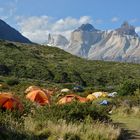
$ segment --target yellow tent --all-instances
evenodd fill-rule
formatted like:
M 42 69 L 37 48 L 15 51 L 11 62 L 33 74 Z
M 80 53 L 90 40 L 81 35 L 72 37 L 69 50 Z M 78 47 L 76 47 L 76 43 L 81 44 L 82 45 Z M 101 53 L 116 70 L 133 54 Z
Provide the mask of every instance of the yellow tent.
M 105 97 L 108 95 L 107 92 L 95 92 L 91 94 L 94 95 L 96 98 Z
M 89 101 L 93 101 L 93 100 L 97 99 L 94 95 L 90 94 L 87 96 L 87 98 Z

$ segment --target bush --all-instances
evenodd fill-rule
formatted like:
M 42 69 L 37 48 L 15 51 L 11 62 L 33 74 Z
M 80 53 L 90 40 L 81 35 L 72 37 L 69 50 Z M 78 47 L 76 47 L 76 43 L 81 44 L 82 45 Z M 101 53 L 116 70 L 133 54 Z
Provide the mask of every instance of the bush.
M 48 119 L 56 122 L 61 119 L 66 120 L 68 122 L 80 122 L 85 120 L 88 116 L 92 118 L 94 120 L 106 121 L 109 120 L 109 117 L 107 113 L 108 107 L 98 105 L 94 105 L 90 103 L 80 103 L 74 102 L 74 103 L 63 105 L 53 105 L 49 107 L 47 105 L 46 108 L 40 108 L 37 110 L 36 117 L 39 120 L 41 120 L 41 117 L 45 117 L 44 119 Z M 42 114 L 44 115 L 42 116 L 41 114 Z M 44 112 L 42 113 L 40 112 Z
M 0 64 L 0 75 L 8 75 L 10 72 L 10 70 L 6 65 Z
M 12 79 L 9 79 L 5 82 L 10 86 L 18 85 L 19 84 L 19 80 L 15 78 L 10 78 Z
M 138 84 L 135 82 L 129 81 L 125 81 L 119 88 L 119 93 L 121 96 L 130 95 L 134 95 L 134 92 L 137 91 L 135 90 L 139 88 L 139 84 Z

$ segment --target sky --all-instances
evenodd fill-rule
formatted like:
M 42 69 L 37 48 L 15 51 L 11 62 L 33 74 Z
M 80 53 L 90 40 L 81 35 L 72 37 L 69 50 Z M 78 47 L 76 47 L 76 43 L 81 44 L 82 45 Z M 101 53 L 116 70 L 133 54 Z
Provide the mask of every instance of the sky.
M 132 25 L 136 26 L 136 32 L 140 33 L 140 0 L 0 0 L 0 18 L 19 31 L 25 36 L 31 40 L 38 43 L 42 43 L 46 41 L 49 33 L 56 34 L 61 34 L 68 38 L 70 37 L 70 33 L 81 25 L 87 23 L 91 23 L 95 28 L 103 30 L 109 30 L 117 28 L 124 22 L 122 21 L 128 21 Z

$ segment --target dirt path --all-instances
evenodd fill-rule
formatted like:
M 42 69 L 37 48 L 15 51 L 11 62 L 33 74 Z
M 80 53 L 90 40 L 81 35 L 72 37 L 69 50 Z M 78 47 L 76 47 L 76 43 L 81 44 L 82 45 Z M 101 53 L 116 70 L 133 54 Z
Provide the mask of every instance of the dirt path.
M 119 139 L 122 140 L 140 140 L 140 118 L 132 117 L 116 116 L 112 116 L 113 121 L 117 124 L 122 128 L 122 134 Z

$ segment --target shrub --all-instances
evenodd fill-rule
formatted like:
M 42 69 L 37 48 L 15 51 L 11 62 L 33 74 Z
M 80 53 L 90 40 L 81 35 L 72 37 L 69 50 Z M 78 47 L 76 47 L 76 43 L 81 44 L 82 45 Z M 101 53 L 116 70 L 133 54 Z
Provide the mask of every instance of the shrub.
M 61 119 L 63 119 L 67 121 L 68 122 L 75 122 L 84 121 L 89 115 L 93 120 L 97 120 L 104 121 L 109 120 L 109 117 L 107 113 L 108 107 L 106 107 L 98 105 L 94 105 L 90 103 L 80 103 L 74 102 L 74 103 L 63 105 L 53 105 L 49 107 L 47 105 L 46 108 L 40 108 L 35 111 L 37 111 L 36 114 L 37 115 L 36 117 L 39 121 L 41 118 L 39 117 L 46 117 L 43 119 L 48 119 L 56 122 Z M 43 115 L 43 116 L 41 115 L 42 113 Z
M 0 64 L 0 75 L 8 75 L 10 72 L 10 70 L 6 65 Z
M 136 90 L 136 88 L 137 90 L 139 86 L 140 85 L 135 82 L 129 81 L 125 81 L 124 83 L 120 85 L 119 89 L 119 93 L 121 96 L 130 95 L 134 95 L 134 93 Z
M 19 84 L 19 80 L 15 78 L 10 78 L 12 79 L 9 79 L 5 82 L 10 86 L 18 85 Z

